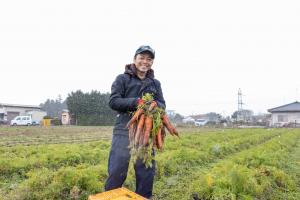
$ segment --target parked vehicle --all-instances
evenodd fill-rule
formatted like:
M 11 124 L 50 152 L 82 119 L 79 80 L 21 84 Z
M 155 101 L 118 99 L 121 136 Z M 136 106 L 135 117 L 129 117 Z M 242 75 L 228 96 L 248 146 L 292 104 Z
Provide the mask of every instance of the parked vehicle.
M 205 119 L 196 119 L 195 122 L 195 126 L 204 126 L 208 121 Z
M 33 122 L 31 117 L 29 116 L 16 116 L 12 121 L 11 119 L 10 125 L 15 126 L 21 125 L 25 125 L 30 126 L 28 125 L 33 125 Z

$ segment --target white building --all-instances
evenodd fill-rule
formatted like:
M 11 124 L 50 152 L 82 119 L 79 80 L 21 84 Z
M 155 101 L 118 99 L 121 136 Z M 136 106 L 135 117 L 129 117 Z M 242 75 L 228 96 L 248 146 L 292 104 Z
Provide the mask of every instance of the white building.
M 300 124 L 300 103 L 297 101 L 295 102 L 277 107 L 267 110 L 272 114 L 271 117 L 270 126 L 276 126 L 283 127 L 281 126 L 291 125 L 296 124 L 294 125 Z
M 0 120 L 3 121 L 4 121 L 9 124 L 11 120 L 20 115 L 31 115 L 29 114 L 35 111 L 41 111 L 41 109 L 39 106 L 27 105 L 9 104 L 0 103 Z

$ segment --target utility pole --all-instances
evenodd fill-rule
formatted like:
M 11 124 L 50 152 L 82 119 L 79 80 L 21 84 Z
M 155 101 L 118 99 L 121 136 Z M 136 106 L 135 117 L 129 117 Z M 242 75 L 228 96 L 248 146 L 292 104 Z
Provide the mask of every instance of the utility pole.
M 237 117 L 237 121 L 244 120 L 244 117 L 242 111 L 243 113 L 243 105 L 242 96 L 242 92 L 240 88 L 239 87 L 238 94 L 238 108 Z

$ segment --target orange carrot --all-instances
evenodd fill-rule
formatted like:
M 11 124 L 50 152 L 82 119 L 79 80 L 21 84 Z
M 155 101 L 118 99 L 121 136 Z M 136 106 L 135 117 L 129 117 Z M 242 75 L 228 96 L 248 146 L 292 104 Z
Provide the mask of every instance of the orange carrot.
M 138 145 L 140 137 L 140 134 L 142 134 L 144 126 L 145 116 L 143 113 L 140 117 L 137 128 L 135 136 L 135 145 Z
M 136 121 L 130 125 L 129 132 L 129 136 L 130 146 L 132 147 L 134 143 L 135 131 L 136 133 L 137 126 L 137 122 Z
M 158 137 L 156 132 L 155 139 L 156 148 L 159 149 L 158 144 Z
M 138 146 L 142 146 L 143 144 L 144 137 L 145 133 L 145 123 L 142 131 L 139 136 L 138 145 Z
M 161 132 L 162 134 L 161 130 L 162 132 L 162 127 L 160 127 L 158 131 L 156 136 L 157 138 L 157 148 L 160 150 L 162 150 L 163 145 L 162 140 L 162 136 Z
M 145 126 L 144 137 L 143 144 L 144 146 L 148 144 L 150 135 L 152 128 L 152 124 L 153 120 L 152 116 L 147 116 L 145 120 Z
M 165 113 L 162 117 L 162 119 L 163 123 L 171 135 L 175 135 L 179 137 L 179 135 L 177 131 L 171 123 L 168 118 L 166 114 Z
M 157 105 L 156 101 L 152 101 L 150 105 L 148 110 L 151 112 Z
M 127 128 L 129 128 L 131 124 L 135 122 L 136 121 L 138 121 L 138 119 L 140 116 L 140 115 L 144 113 L 144 110 L 141 108 L 139 108 L 134 114 L 133 116 L 127 124 Z
M 162 133 L 162 142 L 163 144 L 166 136 L 165 126 L 162 126 L 161 135 Z

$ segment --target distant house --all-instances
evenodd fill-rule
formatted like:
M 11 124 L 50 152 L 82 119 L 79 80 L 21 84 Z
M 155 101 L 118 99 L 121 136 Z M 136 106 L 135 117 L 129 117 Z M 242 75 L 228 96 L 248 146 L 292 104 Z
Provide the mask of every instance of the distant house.
M 195 123 L 195 119 L 189 116 L 182 119 L 183 124 L 184 123 L 193 123 L 194 124 Z
M 205 120 L 211 122 L 219 122 L 221 118 L 221 115 L 214 112 L 208 112 L 210 113 L 202 114 L 195 115 L 189 116 L 195 119 L 195 120 L 199 119 L 197 120 Z
M 5 122 L 8 123 L 17 116 L 22 115 L 28 115 L 33 111 L 41 111 L 41 109 L 39 106 L 27 105 L 10 104 L 0 103 L 0 120 Z
M 271 118 L 270 125 L 273 126 L 278 126 L 280 127 L 285 126 L 289 124 L 300 124 L 300 103 L 297 101 L 295 102 L 277 107 L 268 110 L 271 114 Z
M 71 120 L 70 116 L 69 111 L 65 109 L 65 110 L 62 111 L 61 118 L 62 125 L 70 125 Z

